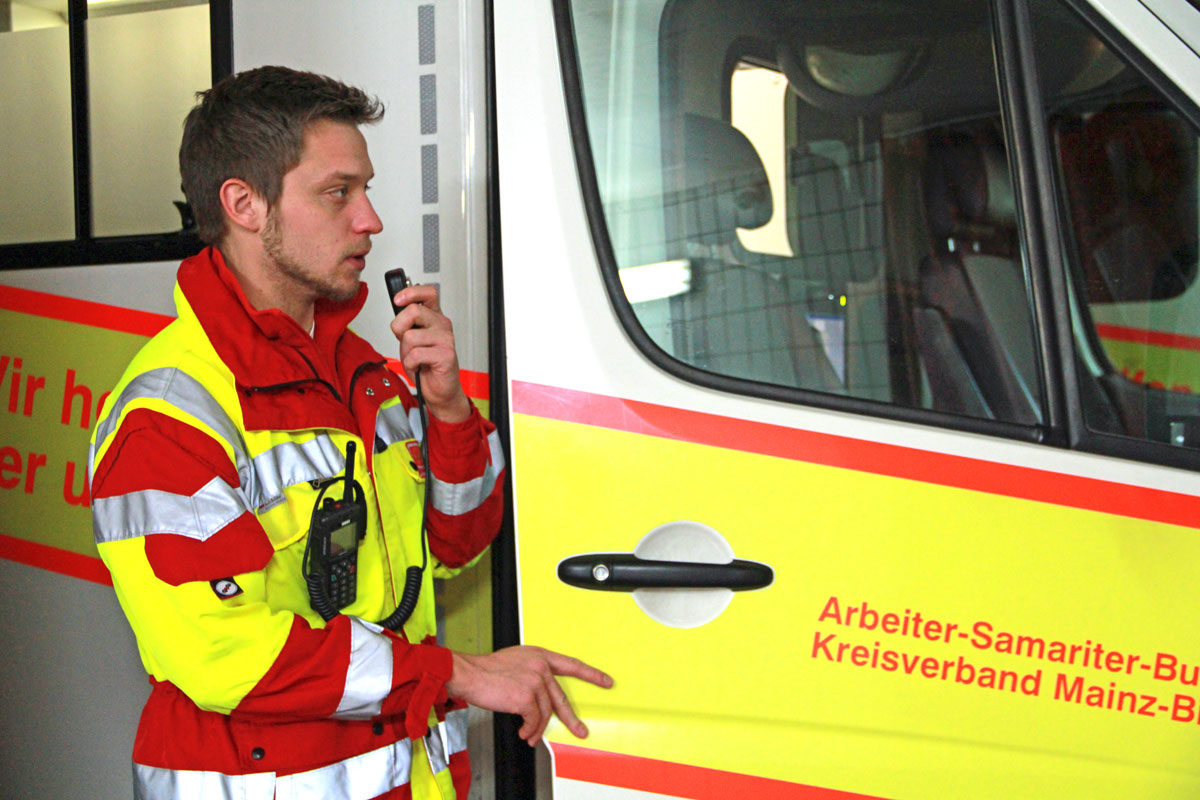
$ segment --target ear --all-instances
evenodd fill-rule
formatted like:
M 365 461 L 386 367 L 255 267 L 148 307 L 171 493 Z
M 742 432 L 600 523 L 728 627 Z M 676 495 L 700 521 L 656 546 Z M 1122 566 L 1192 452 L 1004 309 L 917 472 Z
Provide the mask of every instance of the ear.
M 223 183 L 219 191 L 220 200 L 226 218 L 231 225 L 252 233 L 257 233 L 261 231 L 266 222 L 268 211 L 266 201 L 243 180 L 238 178 L 230 178 Z

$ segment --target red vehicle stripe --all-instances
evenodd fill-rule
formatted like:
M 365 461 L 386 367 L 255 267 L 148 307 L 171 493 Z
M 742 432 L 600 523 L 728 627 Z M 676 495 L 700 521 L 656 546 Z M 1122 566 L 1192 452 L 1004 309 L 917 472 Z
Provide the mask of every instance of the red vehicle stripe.
M 14 287 L 0 285 L 0 309 L 14 311 L 36 316 L 151 337 L 156 334 L 176 317 Z M 486 399 L 490 393 L 488 372 L 461 370 L 461 377 L 465 392 L 474 399 Z M 399 359 L 388 358 L 389 365 L 403 374 Z
M 150 337 L 157 333 L 175 318 L 170 316 L 9 286 L 0 286 L 0 309 L 10 310 L 37 316 Z
M 880 800 L 877 797 L 750 775 L 604 751 L 572 745 L 551 743 L 558 777 L 647 792 L 652 792 L 697 800 L 728 800 L 732 798 L 754 798 L 761 800 Z
M 0 534 L 0 558 L 9 560 L 107 586 L 112 586 L 111 576 L 99 558 L 81 555 L 70 551 Z
M 490 394 L 489 379 L 489 373 L 466 370 L 460 368 L 460 380 L 465 393 L 472 399 L 487 400 Z M 413 381 L 404 368 L 402 362 L 397 358 L 388 357 L 387 360 L 389 368 L 402 377 L 411 385 Z
M 518 413 L 848 469 L 1195 528 L 1200 528 L 1200 497 L 1067 474 L 786 427 L 526 382 L 513 382 L 513 408 Z
M 1096 324 L 1096 330 L 1098 335 L 1103 338 L 1127 342 L 1189 350 L 1200 351 L 1200 337 L 1107 324 Z

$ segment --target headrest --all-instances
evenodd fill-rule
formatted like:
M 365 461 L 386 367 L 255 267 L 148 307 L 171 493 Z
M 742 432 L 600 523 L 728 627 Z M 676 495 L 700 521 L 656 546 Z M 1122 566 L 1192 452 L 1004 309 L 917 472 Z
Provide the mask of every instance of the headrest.
M 1101 302 L 1162 299 L 1180 294 L 1194 279 L 1197 269 L 1197 167 L 1195 136 L 1186 122 L 1154 103 L 1130 103 L 1101 110 L 1080 124 L 1058 124 L 1059 148 L 1063 163 L 1064 179 L 1071 201 L 1073 220 L 1090 302 Z
M 683 115 L 683 188 L 680 206 L 680 225 L 684 240 L 724 245 L 736 238 L 736 228 L 758 228 L 772 217 L 772 200 L 766 171 L 756 150 L 744 134 L 725 121 L 688 113 Z
M 1081 175 L 1071 177 L 1082 182 L 1091 214 L 1105 216 L 1117 210 L 1124 214 L 1127 206 L 1135 206 L 1161 222 L 1161 228 L 1176 224 L 1194 235 L 1195 195 L 1195 136 L 1188 131 L 1187 123 L 1169 114 L 1138 106 L 1130 108 L 1106 109 L 1095 114 L 1084 124 L 1079 143 L 1081 151 Z
M 963 238 L 988 239 L 999 231 L 1013 229 L 1016 217 L 1015 199 L 1003 143 L 987 135 L 973 136 L 957 131 L 929 137 L 925 175 L 927 206 L 931 231 L 938 239 Z

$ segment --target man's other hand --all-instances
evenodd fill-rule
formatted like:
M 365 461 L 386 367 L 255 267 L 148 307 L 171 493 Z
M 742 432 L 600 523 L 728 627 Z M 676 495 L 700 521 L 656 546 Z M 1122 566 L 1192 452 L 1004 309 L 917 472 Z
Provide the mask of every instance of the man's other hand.
M 613 681 L 611 677 L 580 660 L 538 647 L 516 646 L 483 655 L 475 655 L 453 652 L 453 674 L 446 687 L 449 693 L 487 710 L 518 714 L 524 719 L 518 735 L 532 747 L 538 744 L 552 716 L 557 716 L 574 736 L 582 739 L 588 735 L 587 727 L 577 717 L 565 693 L 555 676 L 569 676 L 587 681 L 603 688 L 611 688 Z

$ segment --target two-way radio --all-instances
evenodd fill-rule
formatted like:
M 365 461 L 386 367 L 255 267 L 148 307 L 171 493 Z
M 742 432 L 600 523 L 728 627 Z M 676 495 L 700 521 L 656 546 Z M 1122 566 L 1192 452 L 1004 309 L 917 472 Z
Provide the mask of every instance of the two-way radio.
M 349 441 L 346 447 L 346 462 L 345 475 L 325 484 L 318 495 L 312 515 L 302 566 L 310 598 L 310 605 L 328 622 L 339 610 L 353 603 L 356 597 L 358 547 L 366 532 L 366 506 L 362 486 L 353 478 L 356 443 Z M 325 496 L 326 490 L 340 480 L 345 482 L 344 496 L 339 500 Z
M 312 608 L 327 622 L 356 599 L 358 545 L 366 534 L 366 508 L 363 488 L 353 478 L 356 444 L 351 440 L 347 443 L 345 475 L 328 482 L 322 487 L 314 505 L 302 566 Z M 411 616 L 418 602 L 424 573 L 428 563 L 427 512 L 431 499 L 432 476 L 428 447 L 428 415 L 421 388 L 420 367 L 413 370 L 421 429 L 421 456 L 426 473 L 421 519 L 422 564 L 407 568 L 401 598 L 395 610 L 378 624 L 391 630 L 399 630 Z M 392 269 L 384 275 L 394 314 L 398 315 L 405 308 L 395 303 L 395 295 L 412 284 L 402 269 Z M 339 481 L 346 482 L 342 500 L 324 497 L 327 489 Z

